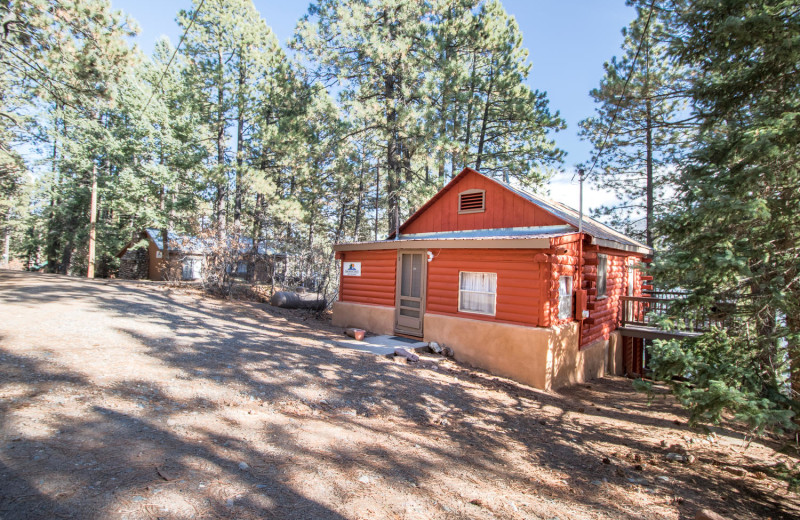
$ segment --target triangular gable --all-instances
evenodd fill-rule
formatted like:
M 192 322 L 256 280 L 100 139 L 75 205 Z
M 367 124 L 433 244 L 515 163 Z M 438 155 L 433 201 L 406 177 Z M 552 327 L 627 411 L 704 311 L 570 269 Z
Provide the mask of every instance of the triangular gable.
M 491 178 L 485 176 L 470 168 L 465 168 L 399 227 L 400 235 L 408 234 L 506 228 L 551 226 L 564 225 L 566 221 L 534 204 L 529 200 Z M 485 190 L 485 211 L 476 213 L 458 214 L 458 194 L 468 190 Z
M 538 228 L 549 226 L 568 225 L 578 229 L 580 217 L 579 212 L 567 206 L 514 187 L 508 184 L 483 175 L 467 166 L 398 228 L 401 236 L 428 233 L 507 228 Z M 650 248 L 595 220 L 583 215 L 583 231 L 596 239 L 609 242 L 605 244 L 609 247 L 619 247 L 647 254 L 653 254 Z M 460 192 L 485 189 L 485 212 L 458 214 L 458 199 Z M 395 237 L 393 232 L 388 238 Z

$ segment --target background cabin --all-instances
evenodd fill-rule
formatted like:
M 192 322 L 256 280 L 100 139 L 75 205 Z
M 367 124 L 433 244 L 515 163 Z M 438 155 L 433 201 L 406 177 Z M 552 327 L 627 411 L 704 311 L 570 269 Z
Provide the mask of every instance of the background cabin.
M 165 280 L 163 252 L 162 230 L 149 228 L 140 233 L 138 239 L 134 239 L 121 250 L 117 255 L 120 259 L 119 277 L 123 279 L 138 279 Z M 169 258 L 180 271 L 180 279 L 188 281 L 200 279 L 203 275 L 204 257 L 209 248 L 203 241 L 195 237 L 179 234 L 168 231 L 168 248 Z
M 610 373 L 622 373 L 622 339 L 616 330 L 621 311 L 620 296 L 641 296 L 644 283 L 638 267 L 652 255 L 652 249 L 594 220 L 583 217 L 583 233 L 579 233 L 579 213 L 566 206 L 516 188 L 466 168 L 399 227 L 399 234 L 382 241 L 341 244 L 334 246 L 341 263 L 339 300 L 333 306 L 333 321 L 335 325 L 360 327 L 377 333 L 406 335 L 446 344 L 454 350 L 456 359 L 546 390 Z
M 243 237 L 235 241 L 229 239 L 223 247 L 215 247 L 215 240 L 183 235 L 168 231 L 168 250 L 171 267 L 171 278 L 176 278 L 186 281 L 200 280 L 209 275 L 212 267 L 221 268 L 231 277 L 251 282 L 270 282 L 277 272 L 285 272 L 286 254 L 277 251 L 260 242 L 254 252 L 252 239 Z M 120 259 L 119 277 L 123 279 L 137 279 L 164 280 L 167 276 L 164 268 L 162 230 L 148 228 L 140 233 L 139 237 L 125 246 L 117 255 Z

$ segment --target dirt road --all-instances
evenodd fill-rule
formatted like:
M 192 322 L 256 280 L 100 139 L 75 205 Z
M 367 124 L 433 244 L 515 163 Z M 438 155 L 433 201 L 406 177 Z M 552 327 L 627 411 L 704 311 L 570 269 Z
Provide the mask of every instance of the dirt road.
M 549 395 L 433 356 L 415 365 L 401 365 L 384 358 L 331 346 L 341 331 L 305 315 L 249 303 L 227 303 L 160 286 L 0 271 L 0 519 L 100 518 L 328 518 L 540 518 L 544 519 L 635 518 L 693 518 L 699 507 L 708 507 L 732 518 L 789 518 L 799 513 L 797 495 L 785 492 L 785 484 L 755 471 L 788 457 L 756 443 L 742 454 L 740 437 L 724 430 L 717 439 L 686 428 L 684 415 L 669 398 L 658 398 L 652 407 L 622 379 L 608 379 Z M 680 445 L 698 458 L 693 465 L 667 461 L 662 443 Z M 725 464 L 745 469 L 741 476 L 722 469 Z

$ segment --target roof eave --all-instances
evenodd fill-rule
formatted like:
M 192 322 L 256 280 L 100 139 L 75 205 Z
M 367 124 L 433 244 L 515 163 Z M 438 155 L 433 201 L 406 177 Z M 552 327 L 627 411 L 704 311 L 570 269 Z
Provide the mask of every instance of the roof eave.
M 647 256 L 653 256 L 654 250 L 646 246 L 639 244 L 630 244 L 596 237 L 592 237 L 592 243 L 602 247 L 605 247 L 640 254 Z
M 364 242 L 337 244 L 333 247 L 336 252 L 354 251 L 416 249 L 550 249 L 550 237 L 497 238 L 416 239 L 410 239 L 388 240 L 376 242 Z

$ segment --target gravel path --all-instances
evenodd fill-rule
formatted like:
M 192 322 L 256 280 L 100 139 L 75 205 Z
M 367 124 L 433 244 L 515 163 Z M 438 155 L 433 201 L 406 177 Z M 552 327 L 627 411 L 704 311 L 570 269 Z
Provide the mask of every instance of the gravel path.
M 633 393 L 628 381 L 614 377 L 549 395 L 431 355 L 413 366 L 331 345 L 342 331 L 304 314 L 251 303 L 227 303 L 159 285 L 0 271 L 0 519 L 100 518 L 323 518 L 334 519 L 399 518 L 686 519 L 705 506 L 733 518 L 792 518 L 799 513 L 798 500 L 767 468 L 783 460 L 792 465 L 797 461 L 756 442 L 743 454 L 741 436 L 721 429 L 715 438 L 686 428 L 684 415 L 667 396 L 660 396 L 649 408 L 644 396 Z M 662 441 L 697 455 L 693 465 L 667 461 Z M 741 476 L 724 469 L 725 464 L 745 469 Z

